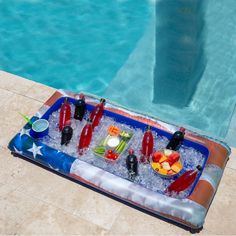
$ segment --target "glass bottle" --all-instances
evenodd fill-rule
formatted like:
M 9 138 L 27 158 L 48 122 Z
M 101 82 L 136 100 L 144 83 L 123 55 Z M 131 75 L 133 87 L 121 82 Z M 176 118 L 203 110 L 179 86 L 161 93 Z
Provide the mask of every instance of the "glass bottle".
M 74 119 L 82 121 L 83 118 L 86 110 L 86 107 L 85 98 L 83 94 L 80 94 L 79 97 L 80 98 L 76 101 L 75 106 Z
M 153 135 L 151 129 L 150 125 L 149 127 L 148 125 L 147 128 L 144 134 L 142 142 L 142 146 L 141 153 L 142 153 L 141 158 L 141 162 L 147 163 L 148 161 L 149 163 L 149 158 L 150 156 L 153 152 L 154 140 Z
M 71 117 L 71 109 L 70 105 L 68 101 L 68 98 L 66 97 L 63 104 L 62 105 L 60 110 L 59 121 L 59 130 L 62 131 L 62 130 L 65 126 L 65 125 L 70 123 Z
M 97 126 L 98 126 L 101 119 L 103 115 L 104 111 L 105 99 L 102 98 L 100 101 L 100 103 L 96 105 L 96 106 L 92 111 L 90 115 L 90 121 L 91 119 L 93 129 Z
M 190 187 L 197 177 L 198 173 L 202 170 L 202 168 L 199 164 L 194 170 L 190 170 L 186 172 L 178 178 L 172 183 L 167 187 L 166 192 L 169 193 L 173 193 L 173 192 L 178 194 L 179 193 L 185 190 L 189 187 Z
M 88 120 L 87 124 L 83 127 L 80 137 L 79 141 L 78 150 L 80 155 L 82 155 L 84 151 L 84 150 L 88 148 L 91 142 L 93 129 L 92 126 L 91 120 Z
M 67 125 L 62 129 L 61 136 L 61 145 L 62 145 L 66 144 L 65 145 L 69 144 L 70 141 L 73 135 L 73 130 L 71 126 Z
M 126 159 L 126 166 L 128 170 L 129 177 L 132 181 L 138 173 L 138 163 L 137 158 L 134 154 L 134 150 L 132 149 L 130 149 L 129 152 L 129 154 Z
M 170 141 L 166 147 L 166 149 L 177 150 L 178 150 L 184 139 L 185 132 L 185 128 L 181 127 L 179 130 L 174 133 Z

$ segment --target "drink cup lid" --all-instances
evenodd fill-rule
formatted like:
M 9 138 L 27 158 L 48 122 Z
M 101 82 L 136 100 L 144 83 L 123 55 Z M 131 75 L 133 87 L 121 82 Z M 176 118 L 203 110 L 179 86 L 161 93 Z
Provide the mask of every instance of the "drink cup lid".
M 79 98 L 83 100 L 85 100 L 85 97 L 83 93 L 81 93 L 80 95 L 79 93 Z
M 179 131 L 183 132 L 184 134 L 186 129 L 184 127 L 180 127 Z

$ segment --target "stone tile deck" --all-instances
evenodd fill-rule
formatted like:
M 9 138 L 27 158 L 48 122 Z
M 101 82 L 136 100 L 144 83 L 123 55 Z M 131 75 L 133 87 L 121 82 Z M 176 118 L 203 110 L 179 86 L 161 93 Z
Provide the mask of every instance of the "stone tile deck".
M 19 111 L 30 116 L 36 113 L 46 99 L 50 97 L 55 90 L 51 88 L 19 77 L 2 71 L 0 71 L 0 181 L 0 235 L 19 234 L 56 235 L 69 234 L 92 235 L 90 234 L 127 235 L 133 234 L 140 235 L 185 235 L 190 233 L 182 229 L 136 210 L 88 189 L 19 158 L 14 158 L 10 153 L 7 147 L 8 142 L 19 129 L 23 126 L 24 122 L 19 116 L 17 112 Z M 204 229 L 199 233 L 203 235 L 209 235 L 236 234 L 235 220 L 236 216 L 236 150 L 234 149 L 228 163 L 218 191 L 206 218 Z

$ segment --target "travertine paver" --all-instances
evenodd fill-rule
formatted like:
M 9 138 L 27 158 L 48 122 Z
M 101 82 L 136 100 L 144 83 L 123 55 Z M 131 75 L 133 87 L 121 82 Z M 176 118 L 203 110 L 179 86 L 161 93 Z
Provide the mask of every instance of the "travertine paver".
M 228 162 L 227 165 L 228 168 L 232 168 L 232 169 L 236 170 L 236 148 L 231 148 L 231 150 L 232 152 Z
M 21 78 L 4 72 L 0 71 L 0 176 L 0 234 L 88 234 L 135 234 L 139 235 L 176 234 L 180 235 L 185 234 L 189 234 L 189 232 L 124 205 L 111 199 L 79 185 L 75 183 L 19 158 L 13 158 L 7 148 L 7 144 L 12 137 L 24 123 L 17 113 L 19 111 L 28 115 L 33 115 L 47 98 L 53 93 L 54 89 Z M 218 191 L 206 218 L 205 224 L 201 234 L 236 234 L 235 220 L 236 216 L 235 212 L 236 208 L 236 151 L 234 150 L 228 163 Z
M 9 141 L 19 129 L 21 129 L 24 124 L 25 124 L 25 120 L 20 116 L 18 112 L 20 112 L 29 116 L 31 116 L 35 114 L 42 105 L 43 103 L 24 96 L 20 94 L 16 94 L 12 92 L 6 90 L 0 89 L 0 125 L 1 123 L 0 131 L 1 135 L 0 136 L 0 145 L 3 146 L 7 146 L 7 145 Z
M 3 71 L 0 70 L 0 88 L 14 92 L 20 94 L 24 94 L 33 86 L 35 82 L 26 79 L 22 79 L 24 78 L 12 74 L 7 72 Z
M 43 102 L 44 102 L 57 90 L 55 89 L 38 83 L 34 83 L 34 85 L 27 91 L 26 96 L 37 100 Z
M 221 235 L 225 234 L 230 235 L 236 235 L 236 183 L 236 171 L 232 169 L 226 168 L 219 187 L 211 206 L 208 213 L 204 227 L 212 232 L 216 235 Z
M 74 212 L 74 213 L 82 218 L 94 223 L 95 224 L 97 224 L 106 229 L 110 229 L 114 221 L 115 221 L 119 214 L 122 204 L 103 195 L 95 192 L 89 192 L 89 194 L 87 194 L 87 201 L 83 203 L 81 207 Z
M 67 211 L 62 210 L 35 198 L 30 196 L 28 196 L 23 193 L 16 191 L 11 191 L 0 195 L 0 210 L 1 212 L 0 217 L 2 224 L 0 224 L 0 234 L 45 234 L 50 235 L 55 234 L 59 235 L 64 234 L 100 234 L 106 231 L 98 226 L 66 212 Z

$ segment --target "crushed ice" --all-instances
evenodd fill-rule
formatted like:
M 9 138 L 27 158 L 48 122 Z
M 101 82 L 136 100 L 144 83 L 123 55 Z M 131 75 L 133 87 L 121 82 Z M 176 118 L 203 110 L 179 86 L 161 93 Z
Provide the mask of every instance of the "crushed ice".
M 134 128 L 128 125 L 116 122 L 113 118 L 104 115 L 99 126 L 95 128 L 90 148 L 81 156 L 78 155 L 77 148 L 80 134 L 84 126 L 89 115 L 87 111 L 85 118 L 81 121 L 73 119 L 71 121 L 71 126 L 73 129 L 73 136 L 70 142 L 67 146 L 60 146 L 61 134 L 58 128 L 59 114 L 59 110 L 52 113 L 49 118 L 49 135 L 41 139 L 42 142 L 51 147 L 61 151 L 102 169 L 123 178 L 128 179 L 128 173 L 126 167 L 126 158 L 128 154 L 128 149 L 132 147 L 135 151 L 135 154 L 139 159 L 140 155 L 140 151 L 143 134 L 143 130 Z M 107 129 L 111 125 L 115 125 L 124 130 L 131 129 L 134 134 L 129 146 L 123 154 L 115 162 L 109 161 L 95 155 L 92 150 L 99 142 L 102 136 L 105 136 Z M 169 184 L 173 182 L 174 178 L 163 178 L 154 172 L 149 164 L 139 164 L 138 171 L 138 175 L 135 179 L 134 182 L 143 186 L 153 191 L 157 191 L 163 193 Z M 188 170 L 193 169 L 198 165 L 203 165 L 205 157 L 198 151 L 190 147 L 184 146 L 182 145 L 179 151 L 181 154 L 184 165 L 184 169 L 180 172 L 183 173 Z M 154 148 L 156 150 L 160 150 L 165 148 L 168 142 L 168 138 L 158 135 L 154 130 L 153 132 L 155 141 Z M 188 196 L 192 188 L 189 189 L 174 197 L 183 198 Z M 74 113 L 74 106 L 71 105 L 73 115 Z

